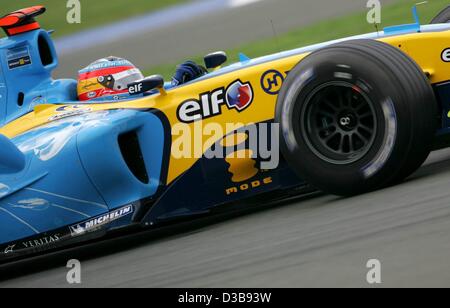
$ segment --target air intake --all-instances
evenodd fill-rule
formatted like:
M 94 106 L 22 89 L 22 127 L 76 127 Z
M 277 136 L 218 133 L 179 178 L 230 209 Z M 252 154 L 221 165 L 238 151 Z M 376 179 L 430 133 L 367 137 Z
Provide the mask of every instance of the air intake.
M 129 169 L 138 180 L 145 184 L 149 184 L 149 178 L 146 167 L 138 137 L 136 131 L 129 132 L 119 135 L 118 141 L 122 156 Z

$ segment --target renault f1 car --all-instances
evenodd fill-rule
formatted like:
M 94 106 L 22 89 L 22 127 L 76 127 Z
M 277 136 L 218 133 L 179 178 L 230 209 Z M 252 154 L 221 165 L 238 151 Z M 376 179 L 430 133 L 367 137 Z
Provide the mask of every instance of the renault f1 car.
M 77 81 L 68 79 L 54 80 L 50 75 L 59 63 L 49 32 L 41 29 L 35 18 L 46 10 L 42 7 L 33 7 L 9 14 L 0 19 L 0 25 L 8 35 L 0 41 L 0 258 L 2 262 L 100 238 L 112 231 L 149 229 L 159 225 L 227 209 L 230 204 L 248 205 L 301 194 L 314 189 L 345 196 L 359 194 L 396 184 L 418 169 L 434 148 L 446 145 L 445 141 L 450 132 L 450 41 L 449 8 L 440 14 L 431 25 L 420 25 L 417 16 L 414 24 L 390 27 L 378 32 L 310 46 L 255 59 L 241 55 L 241 62 L 222 67 L 227 56 L 220 52 L 206 56 L 205 61 L 210 73 L 190 83 L 174 88 L 167 88 L 161 76 L 152 76 L 128 86 L 131 99 L 98 103 L 82 103 L 77 100 Z

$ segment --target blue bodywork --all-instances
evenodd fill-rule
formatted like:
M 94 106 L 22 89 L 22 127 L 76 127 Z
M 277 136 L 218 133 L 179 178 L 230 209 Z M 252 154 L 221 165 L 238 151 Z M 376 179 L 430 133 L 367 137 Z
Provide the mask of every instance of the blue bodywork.
M 48 104 L 73 101 L 77 100 L 77 95 L 76 88 L 77 84 L 75 80 L 52 80 L 51 75 L 52 71 L 56 69 L 58 65 L 58 60 L 54 46 L 49 34 L 40 28 L 39 30 L 28 32 L 18 35 L 1 39 L 0 42 L 1 65 L 0 82 L 0 125 L 3 125 L 33 110 L 34 106 L 41 104 Z M 24 64 L 15 64 L 22 60 Z
M 126 205 L 134 204 L 130 214 L 139 209 L 133 202 L 153 196 L 160 189 L 165 143 L 165 129 L 160 119 L 153 112 L 125 110 L 113 110 L 85 114 L 56 121 L 29 131 L 11 140 L 1 137 L 0 142 L 2 146 L 1 157 L 10 158 L 0 170 L 5 171 L 0 174 L 0 245 L 7 244 L 6 249 L 14 242 L 15 249 L 26 249 L 27 240 L 15 242 L 19 239 L 37 238 L 37 243 L 41 243 L 39 239 L 51 236 L 61 241 L 66 237 L 73 236 L 70 227 L 87 220 L 112 212 Z M 132 132 L 141 140 L 149 140 L 153 141 L 142 145 L 141 150 L 147 169 L 147 177 L 145 181 L 141 181 L 132 173 L 124 160 L 118 141 L 121 136 Z M 121 224 L 130 225 L 134 215 L 126 215 Z M 115 177 L 105 176 L 107 172 Z

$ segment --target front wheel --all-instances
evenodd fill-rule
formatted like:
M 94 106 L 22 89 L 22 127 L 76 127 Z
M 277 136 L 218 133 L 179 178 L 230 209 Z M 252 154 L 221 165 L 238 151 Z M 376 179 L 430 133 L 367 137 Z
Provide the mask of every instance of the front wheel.
M 432 20 L 430 24 L 431 24 L 450 23 L 450 6 L 449 6 L 444 9 Z
M 385 43 L 372 40 L 355 40 L 334 45 L 315 52 L 304 59 L 289 73 L 278 98 L 276 113 L 276 121 L 280 122 L 282 152 L 289 164 L 302 178 L 323 191 L 339 195 L 354 195 L 381 188 L 398 182 L 417 170 L 429 155 L 436 128 L 437 107 L 433 91 L 427 78 L 418 65 L 409 57 L 398 49 Z

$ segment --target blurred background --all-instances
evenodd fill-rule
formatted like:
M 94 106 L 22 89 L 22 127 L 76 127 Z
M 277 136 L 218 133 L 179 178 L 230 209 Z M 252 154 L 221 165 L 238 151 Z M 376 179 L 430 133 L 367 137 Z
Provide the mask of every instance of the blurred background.
M 24 7 L 41 4 L 47 7 L 47 12 L 39 18 L 43 28 L 55 30 L 54 36 L 61 63 L 55 77 L 76 77 L 78 70 L 99 58 L 111 55 L 127 58 L 143 70 L 146 75 L 158 73 L 169 79 L 178 62 L 188 59 L 200 61 L 205 54 L 218 50 L 227 50 L 231 61 L 235 61 L 239 52 L 243 52 L 251 57 L 255 57 L 349 35 L 375 31 L 374 26 L 367 23 L 367 0 L 168 0 L 79 0 L 81 7 L 81 24 L 69 24 L 66 17 L 70 9 L 66 0 L 17 0 L 2 2 L 0 14 L 4 14 Z M 411 7 L 419 0 L 382 0 L 382 22 L 381 26 L 412 22 Z M 430 0 L 428 4 L 420 6 L 422 23 L 426 23 L 441 9 L 448 4 L 448 0 Z

